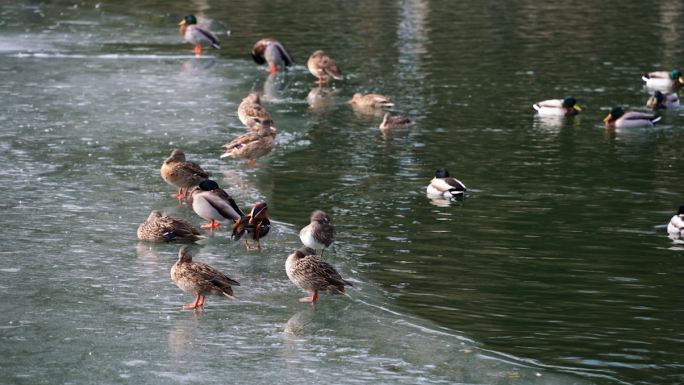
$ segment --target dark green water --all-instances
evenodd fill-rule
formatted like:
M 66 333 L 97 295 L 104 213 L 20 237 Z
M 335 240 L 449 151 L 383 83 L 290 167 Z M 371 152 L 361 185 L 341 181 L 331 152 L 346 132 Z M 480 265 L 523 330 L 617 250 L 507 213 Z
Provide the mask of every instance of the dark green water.
M 0 352 L 7 383 L 133 381 L 138 382 L 333 383 L 683 383 L 684 242 L 668 237 L 665 227 L 682 200 L 684 130 L 680 111 L 666 111 L 656 128 L 605 131 L 602 120 L 614 104 L 642 112 L 649 94 L 639 77 L 645 72 L 682 67 L 684 5 L 631 2 L 544 4 L 525 2 L 287 2 L 90 2 L 2 3 L 0 47 L 0 145 L 4 245 L 0 269 Z M 190 300 L 167 277 L 179 246 L 139 244 L 134 232 L 153 208 L 203 223 L 192 211 L 167 196 L 174 191 L 159 178 L 159 166 L 174 148 L 183 148 L 190 159 L 203 165 L 243 208 L 265 200 L 276 224 L 263 253 L 248 253 L 222 232 L 192 248 L 197 259 L 208 261 L 244 284 L 235 291 L 240 303 L 211 298 L 202 315 L 179 309 Z M 332 261 L 355 285 L 350 299 L 323 297 L 315 313 L 295 300 L 302 294 L 286 279 L 283 260 L 300 244 L 297 234 L 315 208 L 328 211 L 337 227 L 338 253 Z M 236 115 L 237 104 L 253 89 L 261 92 L 279 130 L 276 150 L 258 169 L 246 163 L 219 158 L 220 146 L 245 131 Z M 409 132 L 383 134 L 377 129 L 382 115 L 352 108 L 347 102 L 355 92 L 386 94 L 396 103 L 392 112 L 411 116 L 417 123 Z M 222 38 L 222 49 L 196 60 L 178 33 L 178 23 L 187 12 L 213 19 L 212 28 Z M 280 39 L 298 64 L 293 71 L 270 76 L 250 60 L 251 45 L 264 36 Z M 308 55 L 322 48 L 336 60 L 346 78 L 318 94 L 306 66 Z M 469 186 L 465 201 L 431 200 L 424 189 L 441 166 Z M 533 102 L 573 95 L 583 110 L 577 118 L 543 119 L 534 114 Z

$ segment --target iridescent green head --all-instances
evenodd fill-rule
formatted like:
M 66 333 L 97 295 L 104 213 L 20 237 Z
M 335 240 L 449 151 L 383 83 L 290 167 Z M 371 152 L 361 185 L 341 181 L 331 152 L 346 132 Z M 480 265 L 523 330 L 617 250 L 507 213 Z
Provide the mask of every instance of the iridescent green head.
M 205 180 L 198 185 L 199 188 L 204 191 L 212 191 L 220 188 L 218 185 L 215 181 L 211 180 Z
M 190 14 L 189 14 L 185 16 L 184 20 L 180 23 L 181 25 L 185 24 L 194 25 L 192 24 L 197 24 L 197 21 L 194 15 Z
M 568 96 L 564 98 L 563 103 L 563 107 L 567 108 L 571 108 L 575 106 L 576 104 L 576 100 L 575 98 L 571 96 Z
M 609 115 L 603 120 L 606 122 L 618 119 L 624 115 L 624 111 L 621 107 L 617 106 L 613 108 L 612 108 Z
M 673 80 L 677 80 L 682 77 L 682 74 L 680 70 L 673 70 L 670 75 L 671 79 Z
M 438 178 L 446 178 L 450 176 L 447 170 L 443 168 L 438 170 L 437 169 L 435 177 Z

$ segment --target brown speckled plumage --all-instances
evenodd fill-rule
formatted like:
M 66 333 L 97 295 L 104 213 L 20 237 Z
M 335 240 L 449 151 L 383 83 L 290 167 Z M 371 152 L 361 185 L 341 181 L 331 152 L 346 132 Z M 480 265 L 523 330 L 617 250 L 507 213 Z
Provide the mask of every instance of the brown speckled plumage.
M 371 94 L 363 95 L 357 92 L 349 102 L 357 104 L 358 106 L 375 108 L 380 107 L 389 107 L 394 106 L 390 99 L 382 95 L 376 94 Z
M 236 299 L 233 294 L 232 286 L 240 286 L 239 282 L 226 277 L 225 275 L 215 268 L 205 263 L 192 261 L 192 252 L 188 246 L 182 246 L 179 252 L 179 260 L 175 263 L 170 272 L 171 277 L 173 281 L 180 289 L 189 294 L 198 296 L 195 303 L 183 308 L 190 309 L 204 305 L 204 296 L 209 295 L 225 296 Z
M 339 68 L 333 59 L 328 56 L 324 51 L 318 50 L 312 54 L 307 63 L 308 68 L 313 75 L 319 78 L 318 83 L 324 82 L 328 82 L 330 78 L 341 80 L 343 79 Z
M 353 286 L 351 283 L 343 279 L 334 267 L 317 255 L 315 250 L 308 247 L 302 247 L 288 257 L 286 263 L 286 272 L 291 281 L 297 286 L 302 289 L 314 293 L 312 297 L 306 298 L 302 298 L 301 301 L 312 302 L 316 300 L 318 290 L 328 295 L 340 294 L 350 296 L 344 291 L 344 286 Z
M 250 164 L 257 165 L 253 160 L 266 156 L 272 151 L 275 146 L 275 133 L 272 129 L 269 120 L 265 120 L 255 126 L 255 132 L 250 132 L 242 135 L 231 142 L 222 146 L 222 148 L 226 148 L 226 152 L 221 157 L 231 157 L 235 159 L 250 159 Z
M 251 92 L 240 104 L 237 111 L 238 115 L 240 121 L 252 130 L 257 127 L 258 123 L 268 119 L 271 123 L 271 127 L 275 129 L 275 126 L 266 107 L 261 104 L 259 95 L 255 92 Z
M 187 197 L 187 189 L 200 183 L 210 178 L 211 174 L 205 171 L 198 165 L 192 162 L 188 162 L 183 151 L 179 149 L 175 149 L 167 160 L 165 160 L 161 168 L 160 173 L 163 179 L 169 184 L 180 189 L 179 194 L 174 194 L 171 196 Z M 187 188 L 184 196 L 182 193 L 182 188 Z
M 157 210 L 153 210 L 149 216 L 146 222 L 142 223 L 137 230 L 137 235 L 140 240 L 151 242 L 180 243 L 188 243 L 196 241 L 206 237 L 201 235 L 200 231 L 188 221 L 180 217 L 166 216 Z
M 406 129 L 416 123 L 407 117 L 403 116 L 391 116 L 389 112 L 384 115 L 383 121 L 379 128 L 382 129 Z

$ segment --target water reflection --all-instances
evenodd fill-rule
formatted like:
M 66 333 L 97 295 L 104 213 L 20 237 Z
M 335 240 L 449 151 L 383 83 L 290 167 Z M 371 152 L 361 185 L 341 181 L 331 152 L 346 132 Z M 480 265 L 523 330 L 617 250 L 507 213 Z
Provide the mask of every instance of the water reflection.
M 187 60 L 182 63 L 181 68 L 181 74 L 188 74 L 202 72 L 208 72 L 214 69 L 218 65 L 218 60 L 214 57 L 203 57 L 201 58 L 192 58 Z
M 317 112 L 321 112 L 333 106 L 337 103 L 337 99 L 339 94 L 341 90 L 337 88 L 312 88 L 307 97 L 307 102 L 309 106 L 310 111 Z
M 437 195 L 425 194 L 430 200 L 430 204 L 439 207 L 449 207 L 453 205 L 458 206 L 463 206 L 465 200 L 465 196 L 455 196 L 450 198 L 446 198 L 441 195 Z

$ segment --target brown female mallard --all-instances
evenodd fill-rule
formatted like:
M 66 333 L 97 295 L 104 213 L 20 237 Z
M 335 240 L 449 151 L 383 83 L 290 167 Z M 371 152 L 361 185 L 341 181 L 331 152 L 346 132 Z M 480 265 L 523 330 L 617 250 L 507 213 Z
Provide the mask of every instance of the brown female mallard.
M 353 99 L 348 102 L 353 103 L 359 106 L 364 107 L 369 107 L 373 108 L 380 107 L 389 107 L 394 106 L 390 99 L 382 95 L 376 94 L 370 94 L 364 95 L 360 93 L 353 94 Z
M 250 165 L 257 166 L 261 165 L 252 160 L 266 156 L 272 151 L 275 146 L 275 140 L 274 138 L 276 134 L 274 129 L 272 129 L 270 120 L 264 120 L 255 127 L 255 132 L 250 132 L 242 135 L 231 142 L 222 146 L 227 151 L 219 158 L 230 157 L 237 159 L 249 159 Z
M 335 226 L 330 224 L 330 217 L 324 212 L 320 210 L 317 210 L 312 213 L 310 223 L 300 231 L 300 239 L 304 245 L 315 250 L 317 249 L 321 249 L 321 257 L 322 257 L 324 249 L 332 247 L 332 251 L 335 252 L 334 247 L 334 232 Z
M 329 83 L 330 78 L 341 80 L 343 79 L 340 70 L 333 59 L 328 56 L 324 51 L 320 50 L 314 52 L 308 60 L 307 65 L 311 73 L 319 79 L 316 83 L 320 85 L 323 83 Z
M 192 162 L 186 161 L 186 156 L 182 150 L 177 149 L 172 152 L 170 157 L 163 162 L 160 172 L 163 179 L 169 184 L 180 189 L 178 194 L 172 194 L 171 197 L 187 198 L 188 191 L 189 187 L 197 185 L 213 175 L 205 171 L 198 165 Z M 183 188 L 186 188 L 184 195 Z
M 180 217 L 166 216 L 157 210 L 153 210 L 146 221 L 140 225 L 137 231 L 138 238 L 143 241 L 154 242 L 179 243 L 190 243 L 205 238 L 196 227 L 195 227 L 188 221 Z
M 341 294 L 350 297 L 344 290 L 344 286 L 353 286 L 351 283 L 343 279 L 335 268 L 330 264 L 317 255 L 314 249 L 307 247 L 302 247 L 289 256 L 286 261 L 286 272 L 291 281 L 297 286 L 302 289 L 313 293 L 312 297 L 301 298 L 300 301 L 305 302 L 314 302 L 318 297 L 318 291 L 324 292 L 328 295 Z
M 261 104 L 259 95 L 255 92 L 251 92 L 248 97 L 243 99 L 237 110 L 239 120 L 253 131 L 257 124 L 266 120 L 270 120 L 272 129 L 276 129 L 268 111 L 266 107 Z
M 407 129 L 416 123 L 407 117 L 403 116 L 391 116 L 389 112 L 384 115 L 383 120 L 379 128 L 382 129 Z
M 189 294 L 196 295 L 196 301 L 192 304 L 182 307 L 185 309 L 193 309 L 199 306 L 203 306 L 206 295 L 210 295 L 225 296 L 230 298 L 237 299 L 233 294 L 232 286 L 240 286 L 240 283 L 227 277 L 217 269 L 203 262 L 194 262 L 192 259 L 192 253 L 189 247 L 184 245 L 181 248 L 178 255 L 179 259 L 172 267 L 170 273 L 172 280 L 180 289 Z

